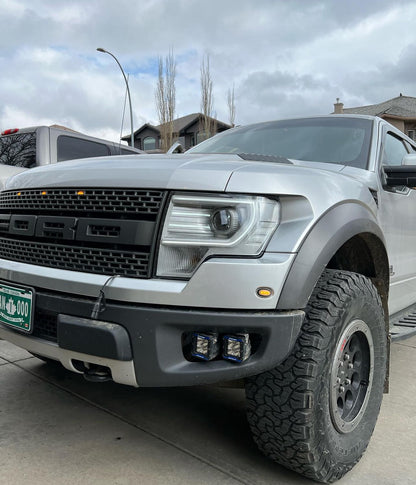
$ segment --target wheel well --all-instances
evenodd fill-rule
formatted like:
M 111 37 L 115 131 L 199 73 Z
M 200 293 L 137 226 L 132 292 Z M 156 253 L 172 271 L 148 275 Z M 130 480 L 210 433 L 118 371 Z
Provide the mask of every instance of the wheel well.
M 385 312 L 386 319 L 388 320 L 388 311 L 387 304 L 389 284 L 389 270 L 388 259 L 385 247 L 382 241 L 376 235 L 369 233 L 361 233 L 351 238 L 340 247 L 328 263 L 327 268 L 344 270 L 358 273 L 370 278 L 380 294 Z

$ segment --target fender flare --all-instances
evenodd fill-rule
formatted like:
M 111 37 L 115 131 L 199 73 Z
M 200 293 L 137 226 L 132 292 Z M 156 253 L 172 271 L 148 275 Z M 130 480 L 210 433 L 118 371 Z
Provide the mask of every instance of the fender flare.
M 382 231 L 372 213 L 364 206 L 356 203 L 348 202 L 334 207 L 324 214 L 313 227 L 305 238 L 293 263 L 283 287 L 277 306 L 278 310 L 297 309 L 305 308 L 312 292 L 321 274 L 339 248 L 350 239 L 356 235 L 365 233 L 374 235 L 382 244 L 387 257 L 385 239 Z

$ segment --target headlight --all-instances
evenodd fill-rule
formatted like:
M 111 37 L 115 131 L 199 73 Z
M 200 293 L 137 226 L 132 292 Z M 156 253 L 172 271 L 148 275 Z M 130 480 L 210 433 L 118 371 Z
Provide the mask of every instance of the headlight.
M 261 253 L 279 223 L 280 207 L 278 201 L 259 196 L 239 196 L 235 195 L 213 196 L 183 195 L 177 194 L 172 196 L 164 224 L 160 244 L 157 269 L 157 275 L 167 277 L 190 277 L 200 263 L 210 255 L 222 255 L 255 256 Z

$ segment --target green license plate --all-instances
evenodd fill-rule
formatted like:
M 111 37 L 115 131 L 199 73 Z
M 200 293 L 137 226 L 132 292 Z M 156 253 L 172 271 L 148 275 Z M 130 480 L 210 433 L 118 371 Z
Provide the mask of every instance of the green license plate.
M 28 333 L 32 332 L 32 309 L 34 305 L 34 290 L 30 288 L 18 287 L 11 286 L 0 281 L 0 323 L 10 326 Z

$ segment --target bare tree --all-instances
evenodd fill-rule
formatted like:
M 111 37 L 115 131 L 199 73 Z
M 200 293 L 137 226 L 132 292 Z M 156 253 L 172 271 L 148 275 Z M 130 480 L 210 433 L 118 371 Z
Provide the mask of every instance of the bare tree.
M 172 144 L 173 140 L 173 122 L 175 114 L 176 104 L 176 87 L 175 83 L 176 73 L 176 61 L 172 50 L 170 50 L 164 61 L 160 56 L 158 62 L 158 80 L 155 92 L 155 98 L 160 126 L 161 138 L 161 146 L 162 150 L 167 151 Z
M 231 91 L 231 89 L 228 90 L 227 97 L 227 101 L 229 118 L 229 122 L 232 127 L 236 126 L 235 125 L 235 112 L 236 114 L 235 105 L 235 100 L 234 83 Z
M 202 124 L 203 136 L 205 138 L 209 138 L 215 134 L 216 127 L 216 123 L 213 117 L 213 99 L 212 88 L 213 84 L 210 71 L 210 59 L 209 54 L 205 54 L 202 61 L 200 70 L 201 76 L 201 109 L 203 116 Z

